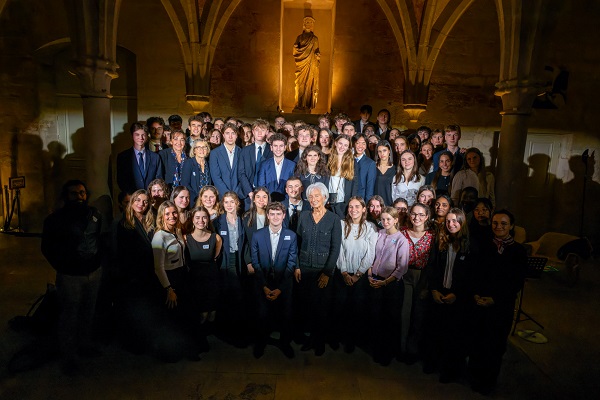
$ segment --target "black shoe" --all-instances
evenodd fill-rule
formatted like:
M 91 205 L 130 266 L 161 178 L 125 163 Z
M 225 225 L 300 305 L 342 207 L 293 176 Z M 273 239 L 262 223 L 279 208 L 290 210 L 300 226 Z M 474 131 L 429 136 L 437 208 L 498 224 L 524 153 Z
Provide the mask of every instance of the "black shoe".
M 439 378 L 439 382 L 443 384 L 446 384 L 451 383 L 457 381 L 457 376 L 453 374 L 445 373 L 441 373 Z
M 340 345 L 339 341 L 337 341 L 333 340 L 329 342 L 329 345 L 332 350 L 337 351 L 339 349 Z
M 255 344 L 255 345 L 253 349 L 253 354 L 254 358 L 259 359 L 264 355 L 265 349 L 265 345 L 261 344 Z
M 312 349 L 313 347 L 311 343 L 307 342 L 303 344 L 300 349 L 302 351 L 308 351 Z
M 296 356 L 295 355 L 294 351 L 290 344 L 282 344 L 280 347 L 280 349 L 285 356 L 290 359 L 292 359 Z
M 428 363 L 424 363 L 423 366 L 423 373 L 426 374 L 431 374 L 435 372 L 435 366 L 432 364 Z
M 408 366 L 415 364 L 418 360 L 418 356 L 415 354 L 410 353 L 406 353 L 404 356 L 403 362 L 407 365 L 410 365 Z
M 296 333 L 298 334 L 294 335 L 293 341 L 297 344 L 302 345 L 307 343 L 308 341 L 308 337 L 303 333 Z

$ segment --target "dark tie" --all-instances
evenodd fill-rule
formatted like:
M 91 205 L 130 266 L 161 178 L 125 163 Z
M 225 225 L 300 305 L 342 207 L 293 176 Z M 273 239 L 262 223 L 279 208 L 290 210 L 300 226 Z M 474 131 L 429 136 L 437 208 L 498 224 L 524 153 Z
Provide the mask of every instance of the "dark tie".
M 258 152 L 256 158 L 255 170 L 254 179 L 254 186 L 256 187 L 258 183 L 257 181 L 258 177 L 258 170 L 262 157 L 262 146 L 258 146 Z
M 140 172 L 143 178 L 145 178 L 145 168 L 143 156 L 143 152 L 140 152 L 138 153 L 139 157 L 139 164 Z
M 293 211 L 292 209 L 292 214 L 290 218 L 290 221 L 289 228 L 295 232 L 297 227 L 298 221 L 298 214 L 297 205 L 292 205 Z
M 160 150 L 160 145 L 158 144 L 154 144 L 155 150 L 154 150 L 157 154 Z

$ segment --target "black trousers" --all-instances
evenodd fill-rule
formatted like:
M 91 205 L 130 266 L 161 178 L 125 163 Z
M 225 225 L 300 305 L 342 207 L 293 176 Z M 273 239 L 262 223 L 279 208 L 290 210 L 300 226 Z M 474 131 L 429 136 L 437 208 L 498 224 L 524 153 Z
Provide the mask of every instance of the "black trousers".
M 325 288 L 318 288 L 318 280 L 322 273 L 322 269 L 305 268 L 301 267 L 301 281 L 295 285 L 295 296 L 294 296 L 296 328 L 297 332 L 304 332 L 307 330 L 310 332 L 313 345 L 317 346 L 324 344 L 326 335 L 329 328 L 328 319 L 330 312 L 334 284 L 331 278 Z
M 293 330 L 293 314 L 292 310 L 293 294 L 292 292 L 293 284 L 291 276 L 288 281 L 279 286 L 281 293 L 277 299 L 273 301 L 267 299 L 263 287 L 259 287 L 259 285 L 255 285 L 256 309 L 256 340 L 258 344 L 266 344 L 269 334 L 274 330 L 279 330 L 280 334 L 280 342 L 287 345 L 291 342 Z M 276 288 L 275 285 L 266 285 L 272 289 Z

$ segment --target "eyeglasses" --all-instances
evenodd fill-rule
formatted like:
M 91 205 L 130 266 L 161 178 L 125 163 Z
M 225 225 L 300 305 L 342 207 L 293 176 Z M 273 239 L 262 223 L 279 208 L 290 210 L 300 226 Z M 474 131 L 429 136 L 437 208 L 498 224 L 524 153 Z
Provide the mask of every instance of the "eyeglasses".
M 411 211 L 410 216 L 414 218 L 418 216 L 418 217 L 422 218 L 426 217 L 426 214 L 422 213 L 416 213 L 412 212 Z
M 70 191 L 69 194 L 74 195 L 85 195 L 88 193 L 84 190 L 80 190 L 82 191 Z

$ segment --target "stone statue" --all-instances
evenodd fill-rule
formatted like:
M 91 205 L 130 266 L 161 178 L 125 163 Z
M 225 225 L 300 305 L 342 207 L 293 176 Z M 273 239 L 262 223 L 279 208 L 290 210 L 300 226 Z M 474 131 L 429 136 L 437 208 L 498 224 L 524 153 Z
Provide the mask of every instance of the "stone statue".
M 303 23 L 303 33 L 298 36 L 294 44 L 293 53 L 295 61 L 295 108 L 300 109 L 312 109 L 316 107 L 317 101 L 319 78 L 319 72 L 320 54 L 318 38 L 313 32 L 315 19 L 309 16 L 304 18 Z

